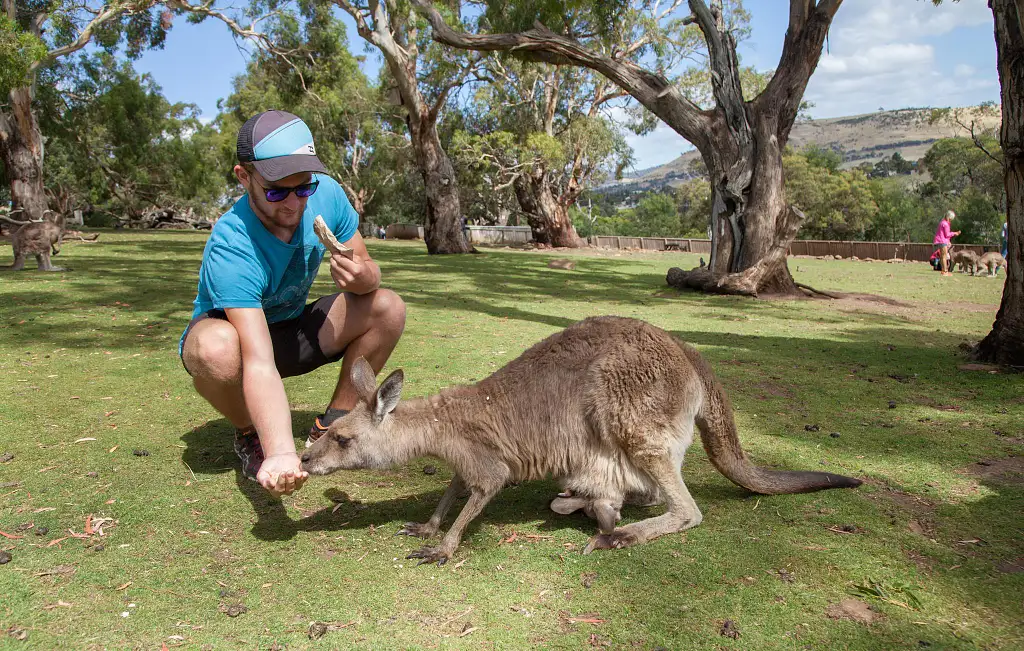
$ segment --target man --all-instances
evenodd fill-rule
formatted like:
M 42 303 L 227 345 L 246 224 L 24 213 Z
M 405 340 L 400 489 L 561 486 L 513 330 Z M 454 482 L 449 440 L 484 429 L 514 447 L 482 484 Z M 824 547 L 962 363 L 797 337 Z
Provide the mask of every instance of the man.
M 950 270 L 949 249 L 952 237 L 960 235 L 960 231 L 955 232 L 951 231 L 951 222 L 956 216 L 955 211 L 949 210 L 941 221 L 937 229 L 933 243 L 939 255 L 942 273 L 941 276 L 953 276 Z
M 357 228 L 359 219 L 338 183 L 325 174 L 308 127 L 297 116 L 281 111 L 267 111 L 250 118 L 238 133 L 235 175 L 246 192 L 215 224 L 204 250 L 193 316 L 180 341 L 179 352 L 198 392 L 236 427 L 234 448 L 241 460 L 243 476 L 258 482 L 274 495 L 290 494 L 301 487 L 309 475 L 301 470 L 292 435 L 291 413 L 281 378 L 308 373 L 318 367 L 343 359 L 339 380 L 325 413 L 316 419 L 310 431 L 307 446 L 356 404 L 356 395 L 350 380 L 351 363 L 363 356 L 378 373 L 399 341 L 405 322 L 405 305 L 394 292 L 380 288 L 380 268 L 369 256 Z M 316 216 L 321 215 L 338 240 L 353 250 L 353 259 L 330 255 L 330 274 L 340 292 L 305 304 L 326 250 L 311 227 Z

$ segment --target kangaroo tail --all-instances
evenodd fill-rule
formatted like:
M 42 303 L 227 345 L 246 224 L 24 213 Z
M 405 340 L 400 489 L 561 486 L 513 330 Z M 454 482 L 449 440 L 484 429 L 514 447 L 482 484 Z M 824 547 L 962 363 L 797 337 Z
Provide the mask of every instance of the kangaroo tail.
M 691 347 L 680 342 L 681 349 L 699 374 L 705 390 L 705 397 L 696 417 L 696 423 L 700 431 L 703 445 L 713 465 L 732 482 L 753 492 L 763 494 L 786 494 L 816 491 L 833 488 L 851 488 L 860 486 L 862 482 L 858 479 L 830 473 L 809 471 L 776 471 L 763 468 L 753 465 L 743 452 L 738 436 L 730 402 L 706 361 Z

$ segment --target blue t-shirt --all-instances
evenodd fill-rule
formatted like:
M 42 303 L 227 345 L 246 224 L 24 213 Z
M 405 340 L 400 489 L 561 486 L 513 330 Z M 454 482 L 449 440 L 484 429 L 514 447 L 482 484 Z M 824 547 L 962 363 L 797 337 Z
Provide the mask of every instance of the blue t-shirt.
M 315 175 L 320 182 L 317 190 L 308 200 L 300 223 L 289 243 L 285 243 L 268 231 L 250 207 L 248 194 L 244 195 L 215 223 L 204 250 L 192 318 L 212 309 L 237 308 L 263 308 L 268 324 L 299 317 L 306 304 L 309 290 L 316 276 L 326 249 L 313 232 L 313 222 L 317 214 L 321 216 L 340 242 L 347 242 L 357 231 L 359 217 L 352 207 L 344 191 L 335 180 L 324 175 Z

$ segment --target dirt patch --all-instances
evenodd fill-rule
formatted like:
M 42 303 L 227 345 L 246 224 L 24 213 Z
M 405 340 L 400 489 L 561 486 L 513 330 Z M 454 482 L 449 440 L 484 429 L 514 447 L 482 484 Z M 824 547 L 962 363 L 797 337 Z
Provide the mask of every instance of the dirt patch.
M 1004 561 L 997 563 L 996 568 L 999 572 L 1006 573 L 1020 573 L 1024 572 L 1024 557 L 1017 557 L 1019 558 Z
M 868 303 L 893 307 L 910 308 L 915 307 L 911 304 L 888 297 L 877 295 L 862 293 L 841 293 L 840 305 L 848 304 L 855 305 L 859 305 L 863 303 Z
M 866 603 L 860 600 L 851 598 L 847 598 L 837 604 L 833 604 L 829 606 L 826 612 L 827 616 L 831 619 L 849 619 L 860 623 L 869 625 L 879 617 L 877 613 L 871 610 L 870 606 Z
M 885 485 L 874 480 L 868 479 L 864 483 L 876 486 L 879 490 L 868 495 L 869 499 L 896 508 L 900 511 L 910 513 L 918 522 L 922 522 L 935 511 L 936 505 L 934 501 L 920 496 L 892 489 Z
M 1003 459 L 985 460 L 972 464 L 961 470 L 963 473 L 975 476 L 988 481 L 1016 486 L 1024 486 L 1024 457 L 1011 456 Z
M 933 566 L 932 562 L 929 558 L 918 552 L 915 550 L 909 549 L 904 552 L 908 559 L 912 561 L 923 574 L 931 574 L 933 570 Z
M 754 388 L 762 395 L 758 396 L 762 399 L 767 399 L 770 397 L 793 398 L 793 392 L 787 387 L 766 381 L 762 381 L 755 384 Z
M 834 302 L 840 311 L 850 313 L 866 310 L 876 313 L 899 317 L 914 322 L 926 320 L 937 314 L 956 314 L 973 313 L 994 314 L 999 306 L 962 302 L 944 302 L 940 305 L 930 301 L 916 302 L 905 302 L 888 297 L 869 294 L 842 294 L 842 298 Z

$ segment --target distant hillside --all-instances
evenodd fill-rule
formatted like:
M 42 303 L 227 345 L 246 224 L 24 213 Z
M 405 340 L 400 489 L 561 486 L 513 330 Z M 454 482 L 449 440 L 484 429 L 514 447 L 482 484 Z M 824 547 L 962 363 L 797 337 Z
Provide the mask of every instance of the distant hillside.
M 898 152 L 907 160 L 915 161 L 923 157 L 932 144 L 939 139 L 966 134 L 962 129 L 958 132 L 944 121 L 930 122 L 932 108 L 895 110 L 845 117 L 797 121 L 792 130 L 788 144 L 797 149 L 813 143 L 842 152 L 845 167 L 854 167 L 865 162 L 875 163 Z M 639 171 L 622 180 L 608 184 L 619 189 L 644 189 L 660 187 L 666 184 L 677 184 L 692 176 L 691 165 L 701 159 L 696 150 L 685 153 L 667 164 Z M 1000 121 L 999 111 L 984 111 L 975 108 L 967 110 L 967 120 L 974 120 L 978 129 L 997 129 Z

